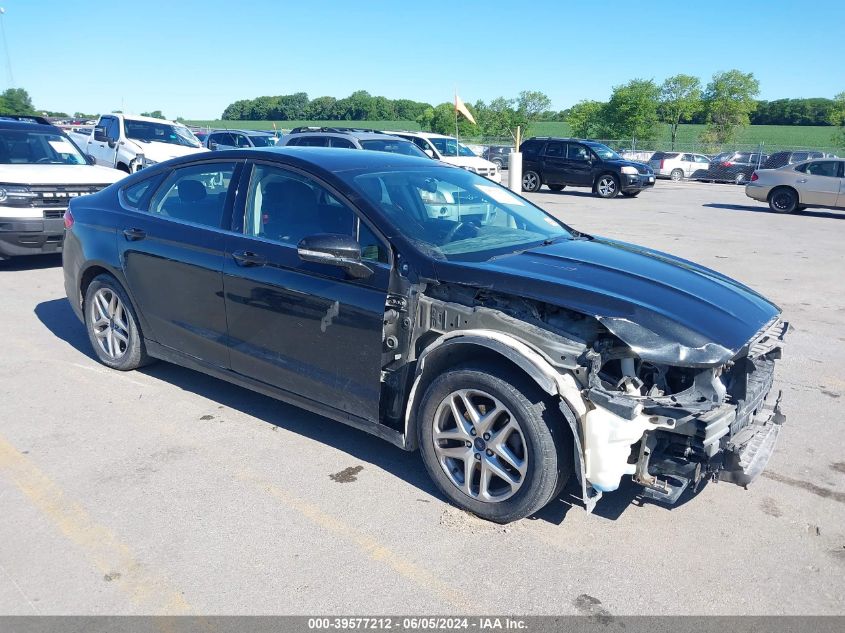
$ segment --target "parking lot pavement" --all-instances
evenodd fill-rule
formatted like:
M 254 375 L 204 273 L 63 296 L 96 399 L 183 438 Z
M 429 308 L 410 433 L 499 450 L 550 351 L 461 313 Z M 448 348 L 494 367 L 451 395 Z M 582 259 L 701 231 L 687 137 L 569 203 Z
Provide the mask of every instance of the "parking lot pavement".
M 672 509 L 642 501 L 631 483 L 604 498 L 591 516 L 569 503 L 572 487 L 538 516 L 505 527 L 483 522 L 446 504 L 429 481 L 419 459 L 366 434 L 200 374 L 162 362 L 131 374 L 111 371 L 94 361 L 84 332 L 65 299 L 59 260 L 47 257 L 0 264 L 0 341 L 0 614 L 197 613 L 201 614 L 462 613 L 563 614 L 845 614 L 845 462 L 841 408 L 845 398 L 845 214 L 817 210 L 789 217 L 769 214 L 736 186 L 661 182 L 635 199 L 598 200 L 583 190 L 538 193 L 530 198 L 579 229 L 663 249 L 735 276 L 780 303 L 794 327 L 779 375 L 788 421 L 766 474 L 747 489 L 714 483 Z

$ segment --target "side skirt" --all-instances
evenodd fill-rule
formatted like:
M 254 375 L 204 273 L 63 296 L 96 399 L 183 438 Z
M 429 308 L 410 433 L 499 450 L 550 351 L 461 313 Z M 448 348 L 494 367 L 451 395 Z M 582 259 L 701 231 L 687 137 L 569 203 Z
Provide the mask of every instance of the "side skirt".
M 218 367 L 164 346 L 147 339 L 145 343 L 149 355 L 158 359 L 191 369 L 276 399 L 308 411 L 348 425 L 373 435 L 405 450 L 411 450 L 406 444 L 404 434 L 381 424 L 364 419 L 285 390 L 242 375 L 230 370 Z

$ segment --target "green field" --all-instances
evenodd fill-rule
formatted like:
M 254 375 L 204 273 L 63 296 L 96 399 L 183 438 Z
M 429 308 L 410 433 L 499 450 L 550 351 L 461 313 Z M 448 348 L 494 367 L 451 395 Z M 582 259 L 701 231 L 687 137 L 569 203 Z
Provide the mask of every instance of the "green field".
M 837 128 L 825 126 L 782 126 L 758 125 L 744 128 L 733 143 L 725 148 L 749 149 L 762 143 L 764 153 L 771 153 L 782 149 L 811 148 L 826 150 L 845 156 L 845 148 L 837 147 L 833 140 Z M 385 130 L 420 130 L 420 125 L 413 121 L 275 121 L 278 130 L 287 130 L 301 126 L 330 126 L 355 127 Z M 717 151 L 719 148 L 706 148 L 697 140 L 705 125 L 686 124 L 680 126 L 676 148 L 691 151 Z M 273 130 L 273 121 L 251 121 L 195 120 L 185 122 L 189 125 L 213 128 L 229 128 Z M 531 127 L 529 134 L 533 136 L 570 136 L 569 124 L 561 122 L 538 122 Z M 669 149 L 670 141 L 669 126 L 661 126 L 657 141 L 646 145 L 637 144 L 647 149 Z M 615 144 L 628 146 L 630 141 L 616 139 Z M 480 142 L 484 139 L 466 139 Z
M 782 149 L 797 148 L 840 149 L 840 156 L 843 148 L 836 148 L 833 138 L 837 128 L 828 126 L 789 126 L 757 125 L 744 128 L 738 135 L 733 145 L 757 145 L 762 143 L 764 152 L 768 153 Z M 694 146 L 700 145 L 698 137 L 704 129 L 705 125 L 685 124 L 679 127 L 677 143 L 684 149 L 692 150 Z M 560 122 L 537 122 L 530 130 L 530 135 L 543 136 L 569 136 L 569 124 Z M 669 126 L 661 126 L 661 132 L 658 136 L 655 149 L 668 148 L 670 141 Z
M 273 123 L 280 130 L 289 130 L 295 127 L 308 126 L 322 126 L 355 127 L 382 130 L 406 130 L 413 131 L 420 130 L 419 124 L 413 121 L 346 121 L 342 120 L 334 121 L 267 121 L 263 120 L 255 121 L 194 120 L 183 121 L 188 125 L 206 128 L 226 128 L 256 130 L 273 130 Z

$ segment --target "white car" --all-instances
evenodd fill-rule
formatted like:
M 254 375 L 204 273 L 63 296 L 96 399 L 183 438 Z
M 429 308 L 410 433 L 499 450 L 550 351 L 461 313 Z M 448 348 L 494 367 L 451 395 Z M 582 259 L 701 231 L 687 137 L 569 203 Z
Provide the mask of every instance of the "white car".
M 115 168 L 128 173 L 134 172 L 144 167 L 176 157 L 208 151 L 185 125 L 162 119 L 133 115 L 109 114 L 101 116 L 88 137 L 77 134 L 70 135 L 94 161 L 98 165 Z
M 463 168 L 485 177 L 497 183 L 501 183 L 501 174 L 497 165 L 476 155 L 470 148 L 460 142 L 454 137 L 439 134 L 423 132 L 390 131 L 385 133 L 408 139 L 413 142 L 428 155 L 443 162 Z
M 15 256 L 59 252 L 62 247 L 65 229 L 63 216 L 70 199 L 96 192 L 125 176 L 116 170 L 92 165 L 64 132 L 40 117 L 15 117 L 3 115 L 0 119 L 0 260 Z
M 707 171 L 710 166 L 710 159 L 704 155 L 691 153 L 677 152 L 655 152 L 649 160 L 648 163 L 657 177 L 669 178 L 674 181 L 678 181 L 693 177 L 697 171 Z

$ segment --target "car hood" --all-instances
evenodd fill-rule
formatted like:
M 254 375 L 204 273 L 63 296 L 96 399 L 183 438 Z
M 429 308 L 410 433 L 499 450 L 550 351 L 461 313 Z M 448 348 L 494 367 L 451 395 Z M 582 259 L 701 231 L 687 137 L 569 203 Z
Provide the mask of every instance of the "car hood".
M 462 167 L 489 168 L 496 168 L 495 164 L 489 161 L 477 156 L 472 157 L 462 156 L 457 157 L 453 156 L 446 157 L 443 157 L 441 160 L 446 163 Z
M 719 273 L 685 260 L 647 248 L 603 238 L 568 240 L 479 263 L 437 262 L 436 269 L 440 281 L 472 285 L 499 292 L 530 298 L 596 317 L 608 329 L 630 346 L 644 359 L 690 366 L 707 366 L 726 362 L 780 313 L 779 308 L 753 290 Z
M 110 184 L 127 175 L 122 171 L 105 167 L 89 165 L 20 164 L 5 164 L 0 166 L 0 183 L 28 185 L 85 184 Z
M 146 142 L 134 140 L 130 141 L 139 148 L 139 151 L 143 153 L 145 157 L 156 162 L 162 162 L 169 159 L 209 151 L 207 148 L 203 147 L 196 148 L 155 141 Z

